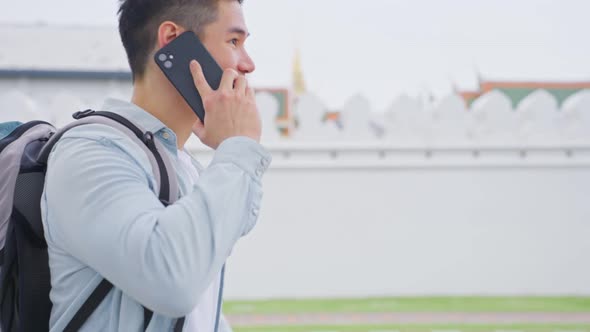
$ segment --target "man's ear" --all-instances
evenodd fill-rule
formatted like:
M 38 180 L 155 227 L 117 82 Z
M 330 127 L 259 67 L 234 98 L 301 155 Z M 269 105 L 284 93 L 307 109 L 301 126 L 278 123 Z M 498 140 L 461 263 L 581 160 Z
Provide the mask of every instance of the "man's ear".
M 157 45 L 159 49 L 163 47 L 179 36 L 181 34 L 187 30 L 172 21 L 166 21 L 161 23 L 158 29 L 158 40 Z

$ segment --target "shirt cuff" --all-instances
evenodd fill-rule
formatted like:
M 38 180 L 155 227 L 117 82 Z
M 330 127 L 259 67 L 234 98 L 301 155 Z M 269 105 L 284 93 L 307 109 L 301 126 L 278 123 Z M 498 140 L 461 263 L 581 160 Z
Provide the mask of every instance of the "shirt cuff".
M 251 138 L 241 136 L 239 137 L 232 137 L 225 140 L 219 145 L 213 158 L 211 165 L 218 163 L 233 163 L 245 171 L 251 176 L 259 181 L 269 167 L 272 160 L 271 154 L 261 145 Z

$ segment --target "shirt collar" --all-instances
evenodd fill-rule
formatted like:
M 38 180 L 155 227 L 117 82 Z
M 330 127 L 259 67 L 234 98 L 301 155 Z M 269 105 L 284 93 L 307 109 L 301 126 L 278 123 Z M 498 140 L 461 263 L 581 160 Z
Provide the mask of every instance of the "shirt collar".
M 150 113 L 133 103 L 116 99 L 110 98 L 105 100 L 102 110 L 119 114 L 138 126 L 143 130 L 152 132 L 172 153 L 176 155 L 176 148 L 177 138 L 174 132 L 164 124 L 157 118 Z
M 111 98 L 105 99 L 102 110 L 119 114 L 126 118 L 143 129 L 151 132 L 155 134 L 163 129 L 168 129 L 161 121 L 148 112 L 133 103 Z

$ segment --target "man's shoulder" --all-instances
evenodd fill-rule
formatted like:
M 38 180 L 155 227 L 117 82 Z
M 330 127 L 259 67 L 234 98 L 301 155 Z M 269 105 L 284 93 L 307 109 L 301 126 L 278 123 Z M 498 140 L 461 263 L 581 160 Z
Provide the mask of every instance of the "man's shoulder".
M 149 160 L 146 154 L 138 143 L 121 130 L 105 124 L 92 123 L 82 125 L 72 128 L 65 132 L 53 148 L 50 157 L 49 162 L 60 158 L 61 155 L 72 156 L 78 155 L 84 157 L 85 153 L 91 153 L 95 157 L 99 154 L 110 155 L 117 154 L 126 158 L 130 158 L 140 165 L 149 165 Z M 149 171 L 149 167 L 142 167 L 145 171 Z
M 98 123 L 90 123 L 77 126 L 66 131 L 62 136 L 61 140 L 70 139 L 77 139 L 88 140 L 101 141 L 108 140 L 113 141 L 130 140 L 127 134 L 126 134 L 120 130 L 109 125 Z

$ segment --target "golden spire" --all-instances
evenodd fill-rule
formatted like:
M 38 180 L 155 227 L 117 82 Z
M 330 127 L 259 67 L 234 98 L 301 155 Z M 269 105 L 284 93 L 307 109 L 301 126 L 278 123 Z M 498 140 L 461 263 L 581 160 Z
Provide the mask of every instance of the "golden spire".
M 295 54 L 293 65 L 293 88 L 296 96 L 300 96 L 306 92 L 305 82 L 304 80 L 299 49 L 296 49 Z

